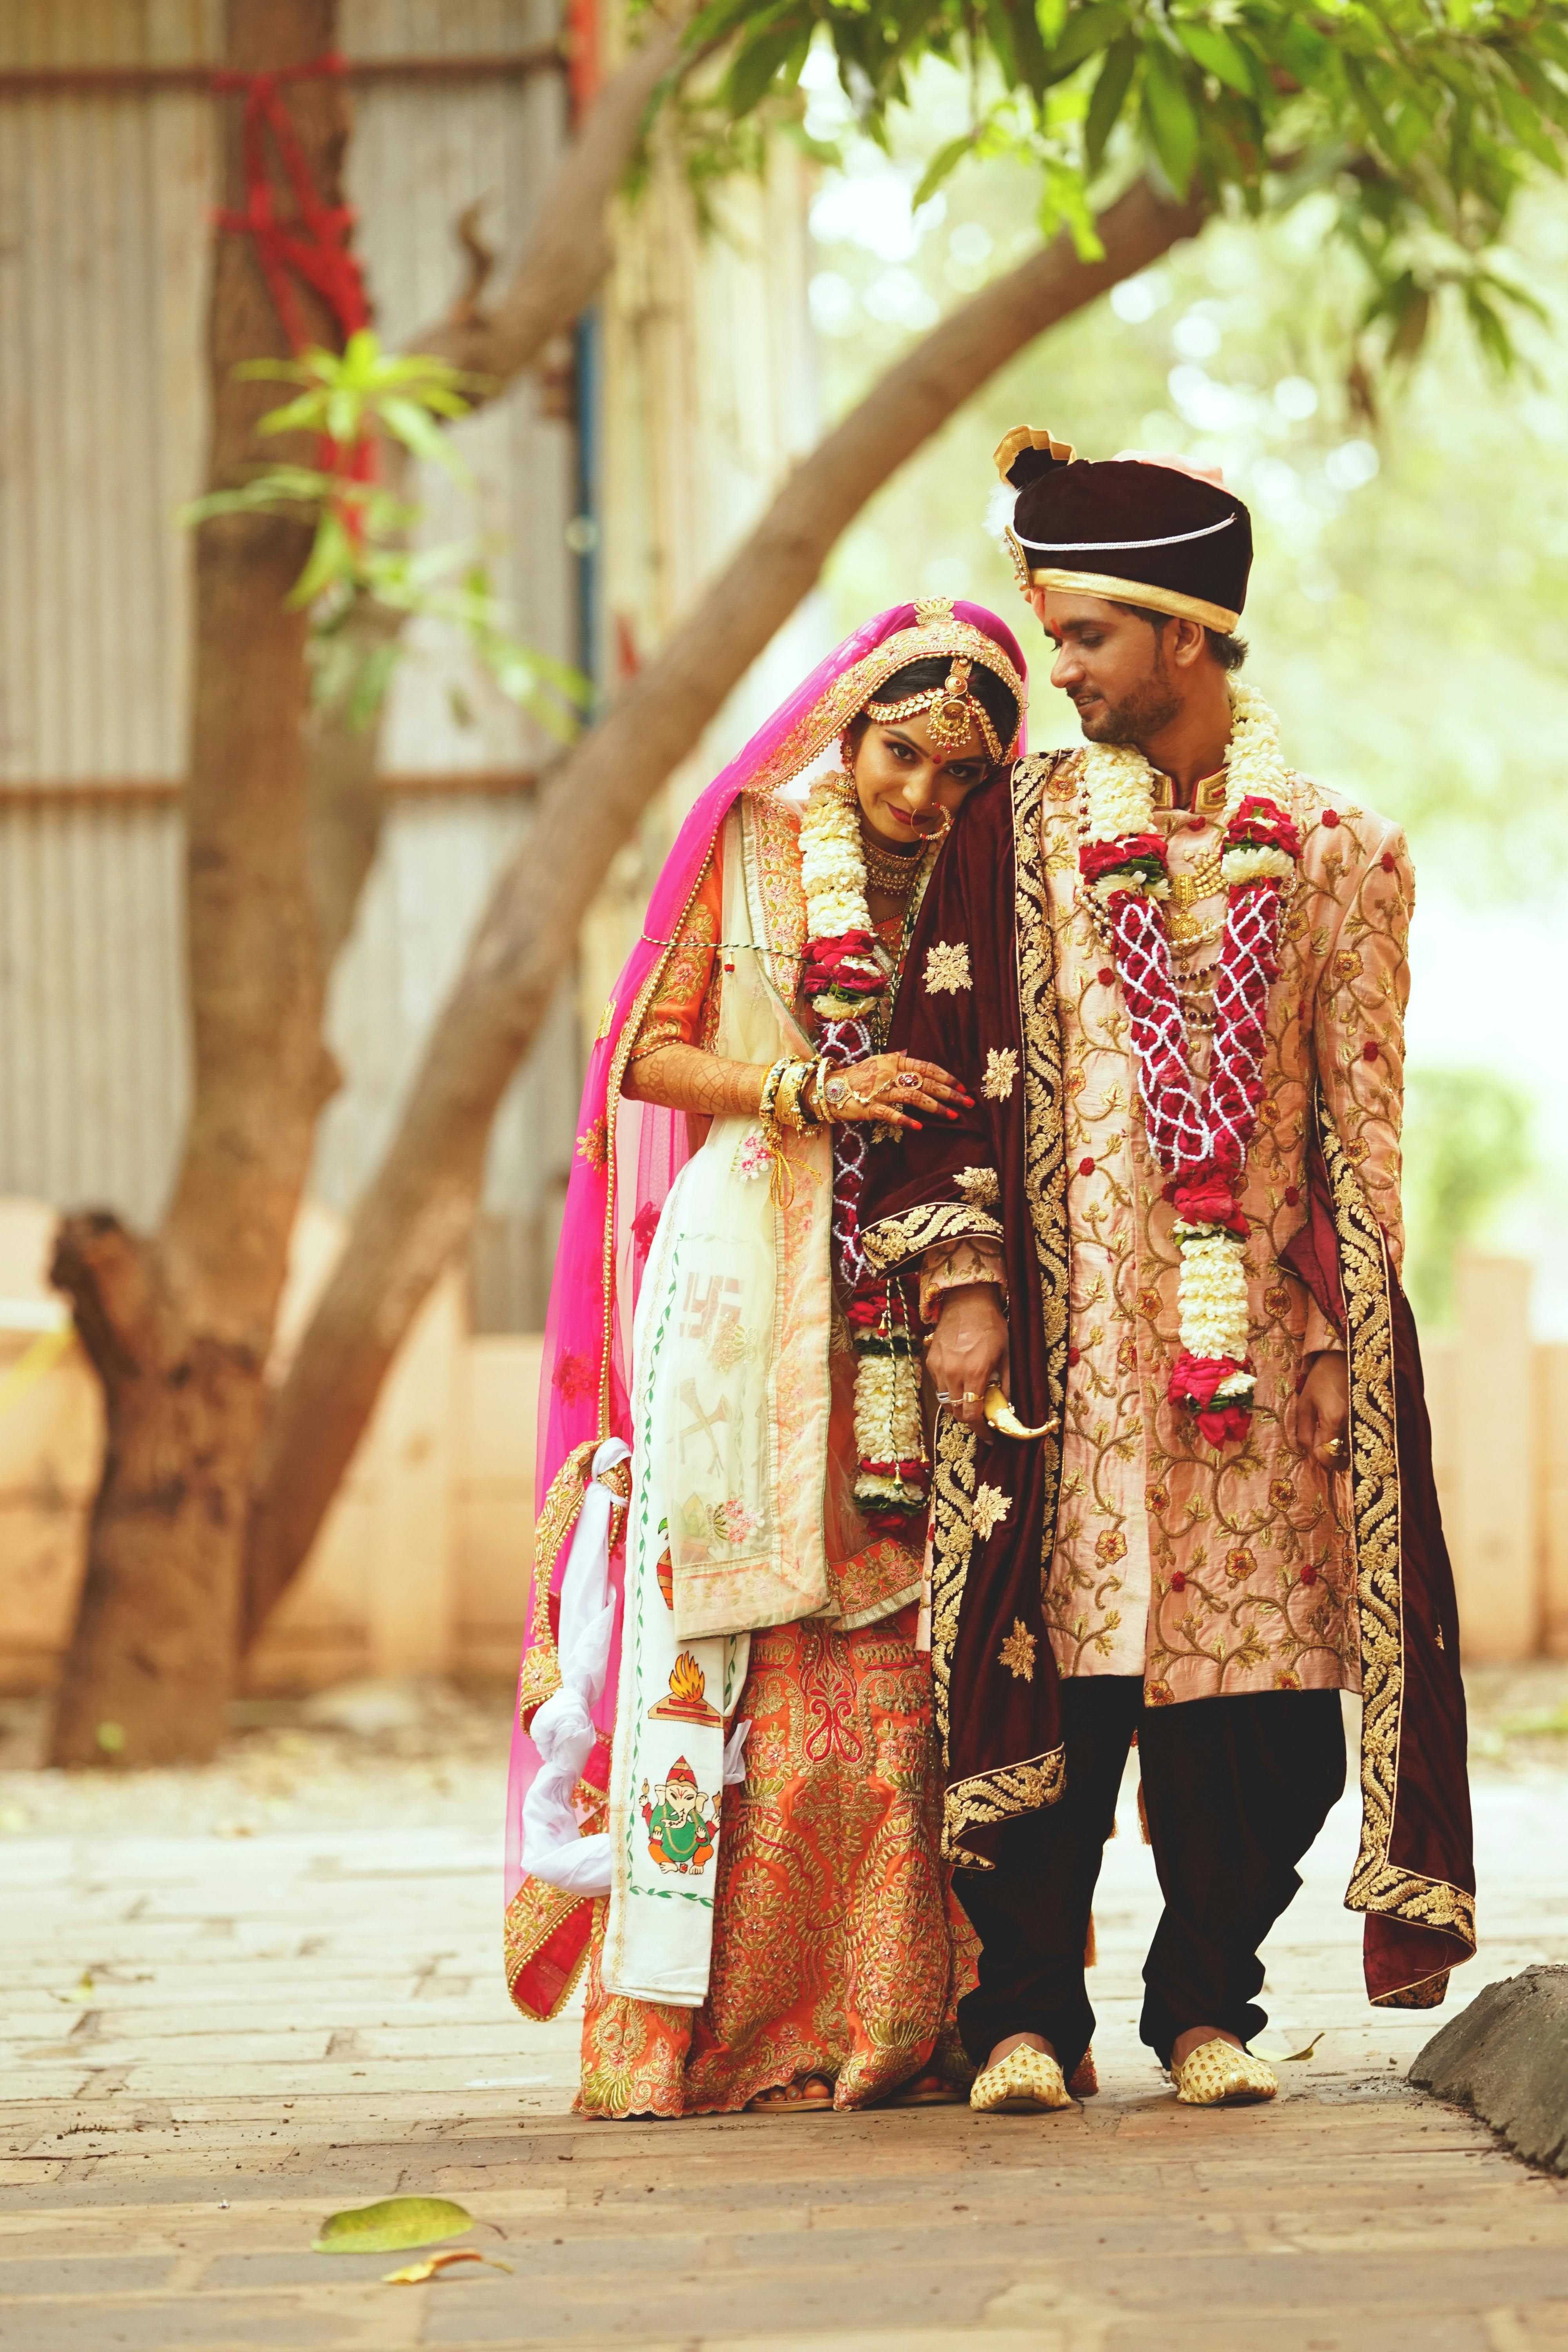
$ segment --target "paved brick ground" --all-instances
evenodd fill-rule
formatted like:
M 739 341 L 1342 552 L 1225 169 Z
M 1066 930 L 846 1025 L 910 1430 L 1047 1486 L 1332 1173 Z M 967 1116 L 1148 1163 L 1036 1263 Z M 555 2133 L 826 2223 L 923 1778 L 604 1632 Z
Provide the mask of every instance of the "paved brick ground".
M 416 1739 L 371 1738 L 348 1760 L 316 1731 L 278 1731 L 214 1772 L 104 1788 L 0 1773 L 0 1942 L 10 1998 L 0 2023 L 0 2346 L 7 2352 L 396 2352 L 396 2347 L 810 2346 L 816 2352 L 1568 2352 L 1568 2188 L 1521 2168 L 1471 2119 L 1408 2091 L 1402 2072 L 1435 2021 L 1369 2012 L 1359 1995 L 1358 1926 L 1339 1908 L 1356 1825 L 1342 1808 L 1309 1863 L 1307 1886 L 1268 1956 L 1275 2026 L 1325 2037 L 1275 2107 L 1210 2116 L 1179 2109 L 1136 2042 L 1137 1969 L 1153 1916 L 1152 1875 L 1128 1792 L 1099 1908 L 1101 2097 L 1062 2118 L 980 2120 L 957 2110 L 776 2122 L 750 2116 L 677 2126 L 585 2126 L 570 2116 L 575 2026 L 526 2029 L 505 2002 L 497 1954 L 497 1735 L 489 1723 L 442 1762 Z M 1555 1747 L 1487 1734 L 1477 1792 L 1487 1945 L 1450 2004 L 1536 1958 L 1568 1959 L 1567 1775 Z M 393 2258 L 321 2258 L 308 2249 L 325 2212 L 403 2189 L 458 2196 L 479 2218 L 474 2242 L 514 2263 L 511 2275 L 468 2265 L 417 2289 L 382 2284 Z

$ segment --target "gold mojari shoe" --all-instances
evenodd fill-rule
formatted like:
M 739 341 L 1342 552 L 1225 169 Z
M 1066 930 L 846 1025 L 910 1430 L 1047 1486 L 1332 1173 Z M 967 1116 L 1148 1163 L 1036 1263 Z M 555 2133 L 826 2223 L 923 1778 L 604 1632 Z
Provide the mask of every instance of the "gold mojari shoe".
M 1279 2083 L 1271 2069 L 1259 2059 L 1216 2038 L 1198 2046 L 1180 2065 L 1170 2070 L 1179 2103 L 1202 2106 L 1215 2106 L 1273 2099 L 1278 2094 Z
M 1075 2105 L 1056 2057 L 1021 2044 L 996 2063 L 986 2068 L 976 2077 L 970 2093 L 971 2108 L 981 2113 L 1028 2113 L 1063 2109 Z

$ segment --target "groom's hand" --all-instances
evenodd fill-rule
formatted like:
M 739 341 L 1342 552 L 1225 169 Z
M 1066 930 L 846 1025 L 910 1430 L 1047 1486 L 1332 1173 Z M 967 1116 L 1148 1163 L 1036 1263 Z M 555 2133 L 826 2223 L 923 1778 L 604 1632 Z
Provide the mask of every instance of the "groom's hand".
M 994 1284 L 974 1284 L 951 1289 L 942 1295 L 936 1327 L 927 1351 L 926 1363 L 940 1402 L 960 1421 L 974 1424 L 982 1420 L 984 1396 L 994 1381 L 1007 1389 L 1008 1327 Z

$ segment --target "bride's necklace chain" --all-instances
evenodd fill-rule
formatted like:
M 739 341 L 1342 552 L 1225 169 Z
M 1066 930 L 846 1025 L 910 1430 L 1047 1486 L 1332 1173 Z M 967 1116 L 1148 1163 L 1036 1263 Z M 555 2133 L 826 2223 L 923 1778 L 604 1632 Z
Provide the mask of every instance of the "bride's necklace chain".
M 923 848 L 917 848 L 913 854 L 897 852 L 885 848 L 869 838 L 863 824 L 860 829 L 860 840 L 868 887 L 891 897 L 906 898 L 912 893 L 918 881 L 923 859 Z

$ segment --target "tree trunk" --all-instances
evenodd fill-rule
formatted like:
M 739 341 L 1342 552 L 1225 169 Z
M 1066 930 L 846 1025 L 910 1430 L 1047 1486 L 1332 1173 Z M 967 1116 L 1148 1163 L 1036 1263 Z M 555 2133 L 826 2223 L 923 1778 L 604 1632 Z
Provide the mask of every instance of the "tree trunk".
M 284 606 L 309 548 L 307 528 L 273 518 L 238 515 L 204 524 L 196 541 L 195 688 L 187 819 L 188 973 L 194 1038 L 193 1108 L 171 1206 L 156 1237 L 139 1240 L 108 1216 L 74 1217 L 62 1227 L 55 1265 L 105 1390 L 109 1447 L 91 1524 L 84 1591 L 66 1667 L 52 1748 L 56 1763 L 139 1762 L 209 1757 L 220 1738 L 236 1668 L 239 1581 L 251 1461 L 261 1415 L 261 1382 L 318 1116 L 335 1080 L 320 1036 L 324 978 L 306 854 L 306 618 Z M 236 362 L 288 348 L 249 239 L 218 231 L 208 321 L 213 417 L 208 486 L 229 487 L 258 456 L 254 427 L 278 387 L 234 381 Z M 247 75 L 304 63 L 336 48 L 336 0 L 228 0 L 226 66 Z M 347 121 L 336 81 L 323 78 L 287 85 L 287 100 L 306 165 L 325 203 L 339 204 Z M 223 204 L 242 207 L 241 97 L 224 104 Z M 310 333 L 327 341 L 332 321 L 300 290 Z
M 479 299 L 484 275 L 437 320 L 411 339 L 406 349 L 444 358 L 475 376 L 469 397 L 481 406 L 538 362 L 552 341 L 570 330 L 595 299 L 615 258 L 609 213 L 658 85 L 679 60 L 691 0 L 682 0 L 662 17 L 646 20 L 642 38 L 602 85 L 558 165 L 510 281 L 491 303 Z M 384 804 L 376 779 L 381 720 L 355 732 L 340 715 L 316 714 L 309 730 L 309 790 L 311 871 L 323 950 L 329 971 L 352 928 L 361 892 L 374 862 Z M 384 606 L 367 604 L 350 624 L 365 652 L 401 635 L 403 617 Z M 383 485 L 399 495 L 410 467 L 395 443 L 383 448 Z
M 907 354 L 792 475 L 756 530 L 618 706 L 562 760 L 543 791 L 527 843 L 500 880 L 464 969 L 431 1036 L 402 1120 L 270 1416 L 260 1455 L 246 1571 L 247 1626 L 252 1637 L 302 1562 L 365 1425 L 395 1352 L 425 1296 L 472 1227 L 493 1113 L 573 955 L 577 930 L 608 863 L 646 805 L 809 587 L 837 539 L 868 499 L 980 385 L 1035 337 L 1199 228 L 1202 207 L 1166 205 L 1142 182 L 1100 219 L 1104 259 L 1085 265 L 1063 237 L 964 304 Z

